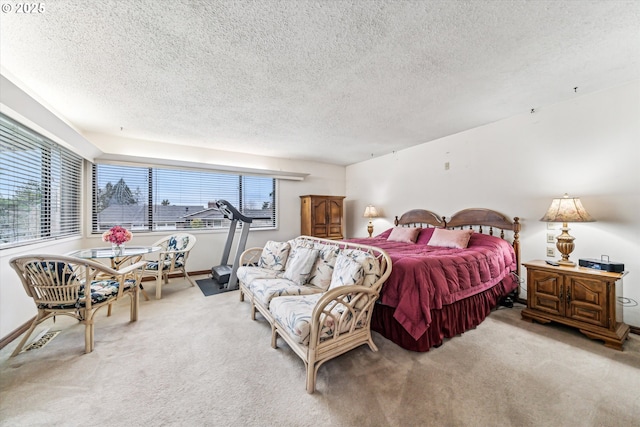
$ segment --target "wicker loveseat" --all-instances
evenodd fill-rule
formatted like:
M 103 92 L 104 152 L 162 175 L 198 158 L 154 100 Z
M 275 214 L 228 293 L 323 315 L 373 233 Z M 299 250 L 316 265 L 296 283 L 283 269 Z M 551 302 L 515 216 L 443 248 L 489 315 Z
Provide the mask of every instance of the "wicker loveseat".
M 252 248 L 242 252 L 238 274 L 241 302 L 246 298 L 251 302 L 251 317 L 255 320 L 257 310 L 270 323 L 272 331 L 271 347 L 277 348 L 277 336 L 281 337 L 304 362 L 307 370 L 306 390 L 310 393 L 314 392 L 318 368 L 325 362 L 362 344 L 368 344 L 372 351 L 378 351 L 371 337 L 370 325 L 373 308 L 383 284 L 391 272 L 391 261 L 387 253 L 381 249 L 370 246 L 305 236 L 301 236 L 286 242 L 268 241 L 264 248 Z

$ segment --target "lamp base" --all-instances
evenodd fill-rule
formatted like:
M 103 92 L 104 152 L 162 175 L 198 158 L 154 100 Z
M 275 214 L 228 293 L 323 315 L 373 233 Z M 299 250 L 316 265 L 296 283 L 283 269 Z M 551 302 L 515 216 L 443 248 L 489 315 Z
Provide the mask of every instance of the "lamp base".
M 371 221 L 369 221 L 367 228 L 368 233 L 370 239 L 372 236 L 373 230 L 373 226 Z
M 575 246 L 573 242 L 575 238 L 568 233 L 569 229 L 567 223 L 563 223 L 562 232 L 557 238 L 556 246 L 561 254 L 561 259 L 557 261 L 560 265 L 571 266 L 576 266 L 575 262 L 569 260 L 570 253 L 574 250 Z

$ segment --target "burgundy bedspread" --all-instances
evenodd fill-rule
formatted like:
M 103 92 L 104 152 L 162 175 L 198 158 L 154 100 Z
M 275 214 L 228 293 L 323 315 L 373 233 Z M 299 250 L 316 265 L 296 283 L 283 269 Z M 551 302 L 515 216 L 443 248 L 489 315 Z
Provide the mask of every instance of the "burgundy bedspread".
M 392 259 L 393 269 L 390 276 L 383 286 L 380 299 L 383 304 L 395 308 L 394 317 L 415 339 L 420 338 L 431 324 L 431 311 L 487 290 L 509 276 L 509 272 L 517 269 L 515 252 L 509 242 L 497 237 L 477 233 L 473 234 L 466 249 L 456 249 L 426 246 L 434 228 L 421 230 L 417 243 L 403 243 L 386 240 L 389 230 L 373 238 L 363 239 L 350 239 L 348 241 L 370 245 L 385 249 Z

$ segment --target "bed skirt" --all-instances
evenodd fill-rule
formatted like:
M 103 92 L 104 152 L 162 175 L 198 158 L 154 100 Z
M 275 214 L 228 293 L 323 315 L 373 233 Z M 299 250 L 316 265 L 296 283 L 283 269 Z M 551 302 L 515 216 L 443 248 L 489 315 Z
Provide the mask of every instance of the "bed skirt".
M 378 303 L 375 307 L 372 316 L 371 329 L 379 333 L 391 341 L 408 350 L 419 352 L 427 352 L 430 348 L 440 346 L 446 338 L 451 338 L 478 326 L 513 288 L 510 280 L 506 280 L 483 292 L 445 306 L 441 310 L 431 310 L 432 323 L 422 336 L 416 341 L 393 316 L 395 308 Z

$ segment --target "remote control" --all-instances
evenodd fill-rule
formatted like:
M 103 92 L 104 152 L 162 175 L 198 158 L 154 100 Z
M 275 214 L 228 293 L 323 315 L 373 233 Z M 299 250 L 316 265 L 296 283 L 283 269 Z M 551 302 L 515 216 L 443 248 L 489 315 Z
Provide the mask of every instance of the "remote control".
M 560 265 L 556 262 L 555 261 L 551 261 L 547 260 L 546 263 L 549 265 L 554 266 L 558 266 Z

